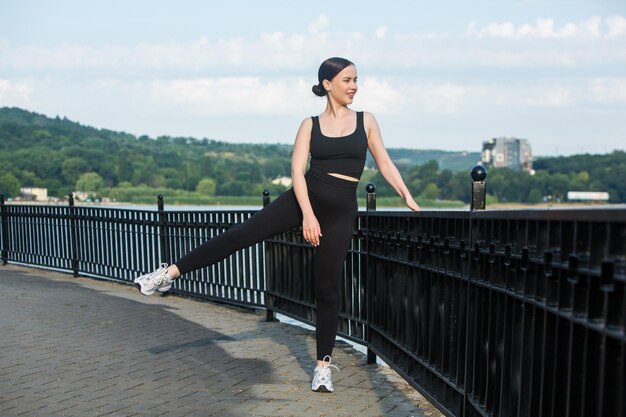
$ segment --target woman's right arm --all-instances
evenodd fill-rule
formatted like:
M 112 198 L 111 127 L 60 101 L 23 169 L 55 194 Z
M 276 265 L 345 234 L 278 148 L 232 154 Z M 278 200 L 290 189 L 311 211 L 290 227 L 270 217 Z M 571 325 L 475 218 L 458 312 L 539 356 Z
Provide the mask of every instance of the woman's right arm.
M 321 231 L 319 223 L 313 211 L 308 195 L 308 191 L 306 181 L 304 176 L 309 157 L 312 122 L 311 118 L 305 118 L 301 124 L 296 136 L 295 142 L 292 155 L 291 170 L 293 189 L 303 215 L 303 222 L 302 226 L 304 239 L 315 246 L 319 245 Z

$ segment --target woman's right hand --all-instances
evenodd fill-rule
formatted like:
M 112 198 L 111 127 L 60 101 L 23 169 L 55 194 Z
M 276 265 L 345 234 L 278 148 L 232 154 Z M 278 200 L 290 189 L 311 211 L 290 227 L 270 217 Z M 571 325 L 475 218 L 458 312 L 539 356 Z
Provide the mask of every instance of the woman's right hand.
M 421 210 L 420 206 L 416 203 L 411 195 L 408 195 L 405 200 L 407 207 L 413 211 L 419 211 Z
M 321 234 L 321 229 L 319 223 L 317 219 L 313 214 L 309 216 L 304 216 L 302 226 L 304 239 L 309 243 L 314 246 L 319 246 Z

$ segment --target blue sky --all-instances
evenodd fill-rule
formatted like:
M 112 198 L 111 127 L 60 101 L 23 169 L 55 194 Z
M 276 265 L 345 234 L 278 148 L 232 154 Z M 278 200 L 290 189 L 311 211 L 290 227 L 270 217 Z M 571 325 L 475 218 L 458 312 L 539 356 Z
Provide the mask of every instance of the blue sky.
M 61 115 L 84 124 L 137 134 L 204 137 L 235 142 L 292 143 L 301 119 L 324 110 L 324 101 L 310 93 L 320 62 L 331 56 L 345 56 L 356 63 L 359 74 L 359 91 L 352 108 L 374 112 L 388 147 L 479 151 L 483 140 L 503 136 L 528 138 L 536 155 L 603 153 L 626 148 L 626 2 L 622 0 L 432 1 L 241 1 L 109 1 L 105 2 L 12 0 L 0 4 L 0 106 L 15 106 L 52 116 Z

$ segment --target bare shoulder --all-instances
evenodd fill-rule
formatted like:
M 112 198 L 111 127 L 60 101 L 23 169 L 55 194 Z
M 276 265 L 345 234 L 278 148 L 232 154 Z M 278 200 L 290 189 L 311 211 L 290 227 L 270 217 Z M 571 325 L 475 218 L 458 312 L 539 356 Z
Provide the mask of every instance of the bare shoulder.
M 310 117 L 305 117 L 307 118 L 303 119 L 300 125 L 300 130 L 304 130 L 306 129 L 310 130 L 312 127 L 312 118 Z
M 363 111 L 363 121 L 366 132 L 372 132 L 372 130 L 378 131 L 379 127 L 376 119 L 374 115 L 370 112 Z
M 373 114 L 373 113 L 367 111 L 363 111 L 363 116 L 364 122 L 370 121 L 374 121 L 376 120 Z
M 312 118 L 308 117 L 303 119 L 297 132 L 296 137 L 296 143 L 301 143 L 310 141 L 311 134 L 312 128 Z

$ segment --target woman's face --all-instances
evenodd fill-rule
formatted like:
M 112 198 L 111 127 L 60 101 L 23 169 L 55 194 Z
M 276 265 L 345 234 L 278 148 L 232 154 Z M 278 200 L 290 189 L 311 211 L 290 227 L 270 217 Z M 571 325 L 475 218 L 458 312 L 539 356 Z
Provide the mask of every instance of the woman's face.
M 324 79 L 324 87 L 327 89 L 329 97 L 343 105 L 347 105 L 351 104 L 358 89 L 357 84 L 357 72 L 354 65 L 350 65 L 341 71 L 330 81 Z

